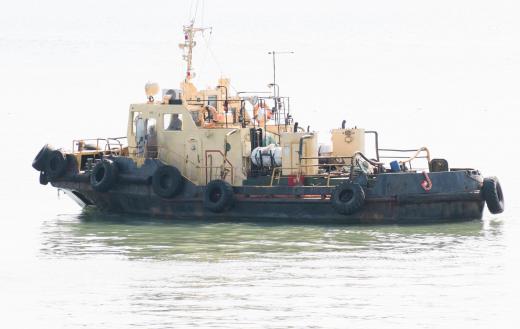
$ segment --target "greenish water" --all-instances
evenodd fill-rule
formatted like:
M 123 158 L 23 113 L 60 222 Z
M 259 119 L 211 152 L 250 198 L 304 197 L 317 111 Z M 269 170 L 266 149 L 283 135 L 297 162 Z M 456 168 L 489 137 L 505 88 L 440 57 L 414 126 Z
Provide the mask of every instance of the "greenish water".
M 489 216 L 483 221 L 439 225 L 337 226 L 261 224 L 248 223 L 178 222 L 142 217 L 103 214 L 93 210 L 78 212 L 66 200 L 55 200 L 53 205 L 61 204 L 74 211 L 59 215 L 44 215 L 41 221 L 11 223 L 11 234 L 3 234 L 2 246 L 3 265 L 1 285 L 4 300 L 11 311 L 6 317 L 26 326 L 61 327 L 144 328 L 195 327 L 247 328 L 328 327 L 399 328 L 406 327 L 437 328 L 468 327 L 487 328 L 491 326 L 512 327 L 512 312 L 518 296 L 512 276 L 518 273 L 516 250 L 512 253 L 508 233 L 512 229 L 501 219 Z M 16 228 L 26 233 L 17 235 Z
M 489 239 L 500 234 L 501 222 L 488 222 L 485 229 L 482 222 L 477 221 L 444 225 L 370 226 L 292 225 L 218 222 L 194 221 L 173 221 L 134 216 L 100 213 L 92 208 L 76 216 L 60 216 L 57 221 L 46 221 L 42 226 L 43 244 L 41 250 L 42 254 L 51 257 L 62 255 L 71 256 L 83 256 L 110 249 L 114 253 L 132 259 L 159 260 L 195 260 L 206 261 L 226 259 L 233 260 L 245 260 L 259 256 L 291 254 L 337 253 L 364 252 L 371 250 L 384 250 L 388 248 L 396 252 L 403 250 L 417 252 L 435 248 L 453 248 L 462 242 L 470 243 Z

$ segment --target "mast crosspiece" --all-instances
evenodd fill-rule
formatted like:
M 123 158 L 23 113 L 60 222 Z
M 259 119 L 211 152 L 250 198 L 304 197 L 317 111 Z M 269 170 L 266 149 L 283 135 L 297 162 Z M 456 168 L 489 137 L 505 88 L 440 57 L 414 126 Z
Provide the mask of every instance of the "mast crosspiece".
M 212 27 L 194 27 L 194 20 L 192 20 L 189 25 L 183 26 L 184 38 L 184 43 L 179 44 L 179 47 L 184 50 L 183 58 L 187 63 L 186 71 L 186 75 L 185 82 L 188 82 L 195 76 L 194 71 L 192 64 L 193 56 L 193 49 L 196 45 L 196 41 L 194 40 L 195 36 L 198 32 L 202 33 L 207 30 L 212 30 Z

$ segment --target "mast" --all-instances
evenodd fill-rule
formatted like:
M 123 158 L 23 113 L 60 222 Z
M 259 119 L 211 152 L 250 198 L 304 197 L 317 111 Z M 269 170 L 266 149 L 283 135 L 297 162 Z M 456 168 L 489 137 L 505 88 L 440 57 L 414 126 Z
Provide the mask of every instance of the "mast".
M 184 43 L 179 44 L 179 47 L 184 50 L 183 59 L 187 62 L 185 82 L 189 83 L 191 79 L 195 76 L 193 69 L 192 62 L 193 49 L 196 45 L 196 41 L 194 39 L 195 35 L 199 32 L 203 32 L 208 29 L 210 30 L 213 28 L 209 27 L 204 28 L 202 27 L 194 27 L 194 20 L 192 20 L 189 25 L 183 26 L 184 38 Z

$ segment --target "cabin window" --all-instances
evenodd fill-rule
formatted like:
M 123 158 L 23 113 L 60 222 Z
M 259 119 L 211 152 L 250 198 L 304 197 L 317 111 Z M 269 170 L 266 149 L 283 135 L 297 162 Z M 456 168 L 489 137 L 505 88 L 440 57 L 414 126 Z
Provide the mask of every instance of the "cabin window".
M 230 113 L 232 114 L 233 119 L 233 123 L 236 123 L 237 122 L 236 117 L 237 109 L 235 107 L 231 107 L 230 109 Z
M 135 135 L 137 130 L 137 123 L 141 117 L 142 112 L 134 111 L 136 112 L 132 112 L 132 134 Z
M 164 127 L 163 125 L 164 130 L 171 131 L 180 131 L 182 130 L 183 120 L 182 114 L 178 114 L 174 113 L 175 114 L 167 113 L 169 114 L 164 114 L 163 119 Z
M 212 107 L 217 108 L 217 96 L 215 95 L 211 96 L 208 96 L 208 105 L 210 106 L 214 106 Z
M 156 158 L 158 149 L 157 148 L 157 136 L 156 123 L 156 119 L 152 118 L 150 118 L 146 120 L 146 127 L 145 150 L 145 157 L 150 158 Z
M 156 132 L 156 119 L 152 118 L 148 118 L 146 124 L 147 122 L 147 133 L 148 135 L 157 133 Z
M 200 126 L 203 120 L 203 117 L 201 120 L 200 115 L 201 115 L 199 110 L 195 110 L 197 111 L 191 111 L 190 114 L 193 121 L 195 122 L 196 126 Z

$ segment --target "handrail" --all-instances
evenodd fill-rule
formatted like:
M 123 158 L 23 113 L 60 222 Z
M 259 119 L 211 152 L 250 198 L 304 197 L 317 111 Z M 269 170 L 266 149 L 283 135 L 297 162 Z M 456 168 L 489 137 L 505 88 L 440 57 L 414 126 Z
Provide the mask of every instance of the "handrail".
M 379 148 L 379 136 L 377 131 L 365 131 L 365 135 L 368 134 L 374 134 L 375 138 L 375 149 L 377 161 L 380 161 L 380 157 L 379 153 L 380 149 Z
M 286 170 L 295 170 L 299 171 L 296 174 L 299 178 L 302 174 L 302 169 L 312 167 L 330 167 L 328 168 L 339 166 L 349 166 L 350 177 L 352 178 L 354 172 L 353 168 L 357 165 L 354 163 L 357 158 L 361 158 L 366 161 L 370 164 L 377 167 L 381 167 L 384 164 L 381 162 L 375 161 L 368 158 L 363 153 L 358 151 L 359 152 L 355 152 L 353 156 L 334 156 L 328 157 L 324 156 L 312 157 L 300 157 L 299 162 L 296 167 L 279 167 L 273 168 L 271 175 L 270 185 L 273 186 L 275 179 L 278 179 L 278 183 L 282 175 L 277 176 L 277 173 Z M 334 163 L 302 164 L 301 160 L 318 160 L 320 159 L 351 159 L 350 164 L 344 163 Z M 313 176 L 326 178 L 326 186 L 330 186 L 330 181 L 331 177 L 338 177 L 345 176 L 346 172 L 333 172 L 329 170 L 326 174 L 322 174 L 314 175 Z M 307 135 L 300 138 L 300 146 L 303 141 L 303 137 L 312 137 Z
M 120 154 L 124 148 L 124 144 L 120 140 L 128 138 L 125 136 L 123 137 L 119 137 L 97 138 L 75 139 L 72 142 L 72 153 L 78 152 L 83 153 L 86 151 L 109 152 L 111 154 Z M 95 150 L 80 150 L 79 147 L 80 141 L 81 143 L 90 142 L 95 142 Z M 113 142 L 117 142 L 116 148 L 112 148 Z M 100 144 L 102 141 L 104 144 L 102 149 Z
M 378 150 L 382 151 L 395 152 L 415 152 L 419 150 L 417 149 L 391 149 L 381 148 Z
M 360 157 L 366 161 L 370 164 L 374 166 L 380 166 L 384 165 L 384 163 L 372 160 L 366 157 L 362 152 L 358 151 L 356 152 L 355 152 L 352 158 L 352 162 L 353 162 L 355 158 L 359 156 Z
M 429 164 L 431 160 L 430 157 L 430 152 L 428 148 L 426 147 L 422 147 L 418 149 L 414 155 L 405 160 L 399 161 L 399 163 L 403 164 L 407 162 L 409 163 L 413 160 L 417 158 L 419 158 L 419 154 L 424 151 L 425 153 L 426 151 L 426 157 Z
M 110 141 L 114 141 L 117 142 L 119 148 L 119 152 L 121 152 L 123 148 L 124 147 L 122 142 L 120 141 L 123 139 L 127 139 L 127 137 L 125 136 L 121 137 L 110 137 L 106 139 L 109 150 L 111 151 L 112 149 Z
M 165 156 L 169 154 L 173 155 L 179 162 L 183 162 L 187 165 L 189 164 L 192 168 L 199 169 L 205 169 L 206 177 L 206 185 L 207 183 L 208 173 L 208 169 L 210 169 L 210 178 L 212 174 L 212 169 L 220 169 L 222 177 L 222 173 L 223 169 L 230 168 L 232 177 L 231 178 L 232 185 L 234 181 L 234 167 L 228 159 L 221 165 L 217 166 L 213 166 L 213 163 L 211 155 L 209 155 L 211 162 L 208 167 L 206 160 L 206 165 L 200 165 L 192 161 L 180 154 L 174 151 L 163 146 L 157 146 L 157 155 L 155 158 L 161 161 L 166 162 Z M 206 150 L 206 157 L 210 152 L 218 153 L 223 156 L 225 155 L 219 150 Z M 185 175 L 181 173 L 185 179 L 194 182 Z M 137 147 L 128 147 L 131 148 L 137 149 Z M 186 171 L 188 167 L 186 165 L 185 169 Z M 227 163 L 228 167 L 225 167 Z
M 303 141 L 306 139 L 311 138 L 315 135 L 313 134 L 308 134 L 301 137 L 300 136 L 299 145 L 299 150 L 298 152 L 299 158 L 300 164 L 302 159 L 303 153 Z
M 316 167 L 327 166 L 329 167 L 338 166 L 338 164 L 308 164 L 306 165 L 302 165 L 298 167 L 277 167 L 273 168 L 273 172 L 271 173 L 271 177 L 270 186 L 273 186 L 274 180 L 277 179 L 279 184 L 282 174 L 278 176 L 276 174 L 277 172 L 281 172 L 284 170 L 299 170 L 299 174 L 296 176 L 301 176 L 301 168 Z M 327 185 L 325 186 L 330 186 L 330 177 L 341 177 L 346 175 L 346 173 L 336 172 L 329 171 L 327 174 L 306 175 L 306 177 L 320 177 L 327 178 Z
M 347 159 L 353 158 L 350 156 L 320 156 L 316 157 L 301 157 L 302 160 L 312 160 L 319 159 L 317 160 L 324 159 Z
M 239 130 L 235 128 L 235 129 L 232 130 L 226 133 L 224 139 L 224 156 L 227 160 L 227 156 L 228 148 L 227 150 L 228 141 L 228 137 L 237 132 Z
M 226 163 L 228 164 L 230 169 L 231 169 L 231 179 L 232 185 L 234 182 L 234 167 L 231 162 L 230 162 L 222 151 L 218 150 L 214 150 L 210 149 L 211 150 L 205 150 L 205 152 L 206 166 L 202 168 L 222 168 L 221 169 L 221 176 L 223 175 L 222 173 L 225 168 Z M 209 153 L 217 153 L 223 156 L 224 158 L 223 164 L 221 166 L 209 167 L 207 165 L 208 152 Z M 206 181 L 207 179 L 207 173 L 206 175 Z

